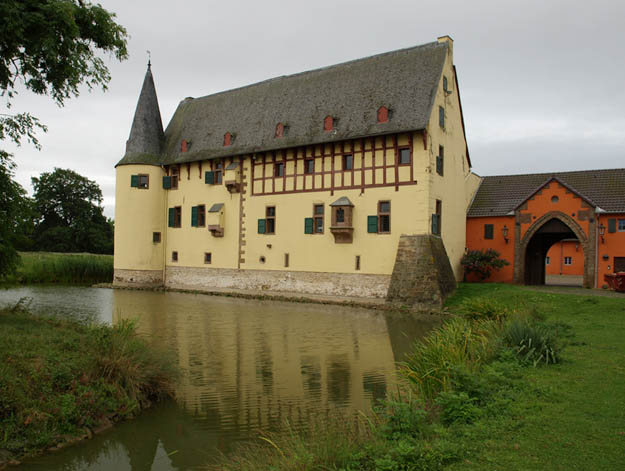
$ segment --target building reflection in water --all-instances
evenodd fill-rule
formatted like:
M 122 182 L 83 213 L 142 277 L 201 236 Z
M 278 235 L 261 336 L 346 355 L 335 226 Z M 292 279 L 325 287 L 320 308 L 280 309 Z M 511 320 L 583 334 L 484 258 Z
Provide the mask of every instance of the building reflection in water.
M 152 343 L 173 355 L 184 373 L 177 385 L 177 400 L 157 405 L 130 422 L 119 424 L 106 434 L 84 444 L 33 462 L 26 469 L 93 470 L 103 469 L 156 470 L 187 470 L 209 462 L 220 452 L 227 452 L 239 441 L 258 437 L 259 431 L 276 430 L 286 419 L 295 429 L 303 429 L 312 421 L 336 412 L 349 415 L 369 408 L 375 400 L 383 398 L 395 383 L 395 355 L 402 355 L 414 337 L 422 335 L 432 325 L 418 321 L 387 318 L 380 313 L 332 306 L 247 300 L 191 294 L 113 290 L 113 323 L 126 319 L 135 319 L 138 331 Z

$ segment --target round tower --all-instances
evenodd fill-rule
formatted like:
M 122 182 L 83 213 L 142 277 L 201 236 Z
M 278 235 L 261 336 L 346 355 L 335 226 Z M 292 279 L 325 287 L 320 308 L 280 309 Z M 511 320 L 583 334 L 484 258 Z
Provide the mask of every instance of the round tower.
M 165 137 L 150 63 L 149 63 L 136 109 L 124 157 L 116 164 L 115 240 L 114 255 L 114 283 L 119 285 L 130 284 L 149 286 L 163 285 L 164 250 L 166 231 L 166 193 L 163 189 L 162 178 L 165 174 L 161 165 Z

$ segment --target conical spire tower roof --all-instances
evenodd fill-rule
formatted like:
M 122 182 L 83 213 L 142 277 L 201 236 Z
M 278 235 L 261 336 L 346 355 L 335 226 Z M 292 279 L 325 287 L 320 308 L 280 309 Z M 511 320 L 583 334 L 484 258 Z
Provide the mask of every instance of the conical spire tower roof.
M 149 62 L 134 116 L 129 138 L 126 144 L 126 152 L 123 158 L 117 165 L 126 164 L 153 164 L 158 165 L 160 162 L 165 140 L 161 116 L 150 63 Z

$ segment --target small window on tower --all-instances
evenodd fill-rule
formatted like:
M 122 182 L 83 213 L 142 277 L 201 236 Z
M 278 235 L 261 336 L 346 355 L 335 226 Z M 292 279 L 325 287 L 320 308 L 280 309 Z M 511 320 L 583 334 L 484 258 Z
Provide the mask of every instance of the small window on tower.
M 149 189 L 149 175 L 145 174 L 139 174 L 138 177 L 138 188 L 141 189 Z

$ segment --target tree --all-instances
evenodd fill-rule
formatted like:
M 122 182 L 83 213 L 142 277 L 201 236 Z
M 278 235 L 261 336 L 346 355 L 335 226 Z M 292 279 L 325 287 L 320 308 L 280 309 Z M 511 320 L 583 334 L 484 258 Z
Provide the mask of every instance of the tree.
M 485 250 L 472 250 L 464 254 L 461 260 L 461 263 L 465 271 L 465 275 L 475 272 L 482 281 L 488 278 L 493 270 L 498 270 L 505 266 L 509 265 L 509 262 L 504 259 L 499 259 L 500 253 L 493 249 L 487 249 Z
M 48 95 L 61 107 L 67 98 L 79 96 L 80 86 L 84 84 L 90 89 L 96 87 L 106 90 L 110 75 L 104 61 L 98 54 L 109 53 L 120 61 L 127 58 L 127 31 L 115 22 L 115 14 L 85 0 L 1 0 L 0 6 L 0 94 L 6 101 L 5 106 L 9 110 L 19 87 L 37 94 Z M 39 148 L 36 136 L 37 131 L 45 132 L 46 128 L 37 118 L 27 112 L 11 114 L 0 112 L 0 142 L 8 138 L 19 145 L 24 138 Z M 0 209 L 4 228 L 0 228 L 0 276 L 6 274 L 16 263 L 17 255 L 8 235 L 18 224 L 16 209 L 20 205 L 10 208 L 4 207 Z M 0 190 L 7 201 L 24 203 L 24 191 L 13 180 L 13 165 L 10 154 L 0 151 Z
M 112 253 L 113 243 L 113 235 L 109 221 L 103 216 L 102 193 L 97 183 L 71 170 L 55 168 L 53 172 L 42 173 L 39 178 L 32 177 L 34 208 L 40 216 L 35 228 L 34 237 L 36 247 L 40 250 L 68 252 Z

